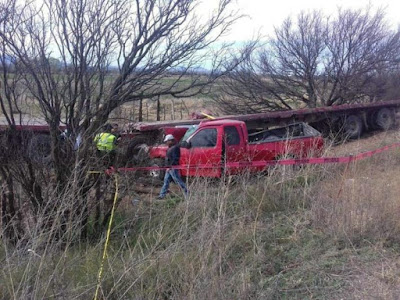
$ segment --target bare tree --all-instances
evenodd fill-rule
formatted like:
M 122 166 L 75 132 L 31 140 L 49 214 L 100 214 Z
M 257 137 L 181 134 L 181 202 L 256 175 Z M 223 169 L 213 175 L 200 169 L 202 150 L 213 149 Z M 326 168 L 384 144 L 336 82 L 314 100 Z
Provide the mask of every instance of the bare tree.
M 399 62 L 399 32 L 391 30 L 385 21 L 385 13 L 380 9 L 374 12 L 370 7 L 364 10 L 343 10 L 339 9 L 336 17 L 327 17 L 317 11 L 309 13 L 300 13 L 294 22 L 291 18 L 286 19 L 280 27 L 276 28 L 274 36 L 269 42 L 256 52 L 249 56 L 236 71 L 232 72 L 224 82 L 223 89 L 234 101 L 234 106 L 226 96 L 220 96 L 217 100 L 228 112 L 246 111 L 243 106 L 247 107 L 247 111 L 274 110 L 290 109 L 302 107 L 311 107 L 340 104 L 358 101 L 370 101 L 378 96 L 376 90 L 371 89 L 371 84 L 378 75 L 392 70 L 393 66 Z
M 152 1 L 115 1 L 45 0 L 39 7 L 31 2 L 22 7 L 15 7 L 17 13 L 5 21 L 8 29 L 0 33 L 2 38 L 6 41 L 12 55 L 17 58 L 24 69 L 25 83 L 40 106 L 43 114 L 55 133 L 61 120 L 76 131 L 83 123 L 90 135 L 106 121 L 111 111 L 127 102 L 164 95 L 183 97 L 200 93 L 206 85 L 224 74 L 225 70 L 221 57 L 213 57 L 208 47 L 217 40 L 238 17 L 227 10 L 231 0 L 223 0 L 210 18 L 205 21 L 195 14 L 196 1 Z M 213 67 L 207 76 L 199 75 L 191 70 L 207 62 Z M 51 57 L 59 56 L 61 63 L 57 66 L 51 63 Z M 171 77 L 169 71 L 180 67 L 180 75 Z M 183 76 L 189 84 L 180 83 Z M 110 70 L 115 67 L 117 71 L 111 74 Z
M 188 97 L 207 91 L 207 86 L 223 76 L 238 64 L 238 59 L 226 65 L 226 57 L 229 53 L 229 45 L 223 45 L 218 49 L 211 47 L 239 17 L 230 7 L 232 0 L 222 0 L 208 18 L 195 14 L 199 0 L 86 0 L 57 0 L 27 1 L 7 0 L 0 15 L 0 33 L 3 61 L 9 56 L 14 60 L 14 73 L 4 73 L 0 102 L 2 111 L 10 125 L 15 124 L 13 112 L 18 102 L 9 85 L 15 81 L 15 87 L 21 88 L 28 97 L 40 107 L 41 114 L 50 126 L 52 166 L 51 170 L 35 168 L 28 156 L 19 169 L 10 164 L 7 173 L 19 179 L 32 205 L 44 206 L 51 211 L 50 189 L 59 194 L 69 192 L 77 195 L 77 212 L 88 211 L 91 204 L 86 203 L 88 188 L 86 172 L 90 166 L 91 141 L 96 132 L 107 120 L 110 113 L 124 103 L 168 95 L 175 97 Z M 84 142 L 72 158 L 66 154 L 60 138 L 59 125 L 65 125 L 74 136 L 81 134 Z M 210 69 L 207 74 L 199 74 L 195 69 L 206 64 Z M 48 180 L 43 180 L 47 171 Z M 24 143 L 19 149 L 28 147 Z M 78 189 L 69 191 L 72 186 Z M 3 62 L 3 70 L 7 70 Z
M 326 41 L 327 50 L 329 54 L 328 58 L 324 63 L 324 71 L 323 92 L 321 96 L 322 104 L 326 105 L 341 104 L 354 101 L 370 101 L 375 96 L 373 91 L 369 90 L 370 85 L 377 76 L 381 73 L 390 72 L 398 62 L 399 54 L 398 50 L 400 45 L 399 32 L 390 30 L 385 21 L 385 15 L 384 11 L 380 9 L 373 13 L 370 8 L 365 11 L 361 11 L 339 10 L 338 17 L 330 25 L 329 35 Z
M 0 39 L 0 119 L 10 128 L 0 135 L 0 145 L 1 149 L 0 156 L 0 166 L 1 208 L 0 212 L 2 227 L 4 231 L 4 236 L 15 243 L 23 234 L 22 224 L 22 217 L 19 211 L 18 200 L 15 194 L 15 179 L 12 172 L 8 166 L 8 162 L 19 157 L 20 161 L 24 159 L 24 154 L 20 151 L 22 140 L 15 134 L 16 126 L 20 121 L 19 117 L 21 112 L 19 104 L 25 92 L 20 83 L 23 79 L 22 75 L 15 67 L 16 62 L 4 41 Z M 6 20 L 8 20 L 13 12 L 12 2 L 8 1 L 0 4 L 0 31 L 6 32 L 7 28 Z

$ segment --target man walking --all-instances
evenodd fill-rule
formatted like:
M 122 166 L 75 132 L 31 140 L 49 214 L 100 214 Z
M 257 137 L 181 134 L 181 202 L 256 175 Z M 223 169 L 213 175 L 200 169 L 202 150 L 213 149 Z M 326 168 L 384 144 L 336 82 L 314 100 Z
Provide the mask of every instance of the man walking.
M 164 179 L 164 183 L 160 192 L 158 199 L 163 199 L 165 196 L 167 194 L 170 182 L 173 181 L 181 187 L 184 192 L 185 196 L 187 196 L 188 192 L 187 188 L 180 175 L 180 170 L 172 168 L 167 168 Z M 163 141 L 167 144 L 168 148 L 166 156 L 165 166 L 170 167 L 179 165 L 180 153 L 180 146 L 176 142 L 175 138 L 172 134 L 168 134 Z

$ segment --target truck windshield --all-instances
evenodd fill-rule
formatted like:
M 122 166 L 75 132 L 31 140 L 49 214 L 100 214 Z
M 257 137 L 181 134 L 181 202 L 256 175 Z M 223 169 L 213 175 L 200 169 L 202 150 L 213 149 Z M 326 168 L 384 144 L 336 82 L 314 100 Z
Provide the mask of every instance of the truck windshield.
M 198 125 L 194 125 L 190 127 L 189 128 L 186 132 L 181 140 L 182 141 L 187 141 L 188 138 L 195 132 L 198 127 Z

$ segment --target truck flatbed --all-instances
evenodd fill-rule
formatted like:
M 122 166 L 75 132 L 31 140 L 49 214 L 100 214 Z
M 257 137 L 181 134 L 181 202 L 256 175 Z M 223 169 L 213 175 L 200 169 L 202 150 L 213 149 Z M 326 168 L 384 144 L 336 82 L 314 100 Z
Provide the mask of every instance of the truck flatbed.
M 397 109 L 400 107 L 400 99 L 384 101 L 369 103 L 364 103 L 348 104 L 326 107 L 309 108 L 271 112 L 252 114 L 228 115 L 214 118 L 218 120 L 226 119 L 243 121 L 247 123 L 248 127 L 257 127 L 258 124 L 273 123 L 277 125 L 293 121 L 317 122 L 331 117 L 334 115 L 338 117 L 342 115 L 347 115 L 356 114 L 360 112 L 368 113 L 382 108 Z M 205 120 L 203 119 L 198 119 L 194 120 L 167 121 L 159 122 L 141 122 L 132 124 L 131 128 L 134 130 L 143 132 L 156 130 L 168 127 L 174 126 L 195 125 Z

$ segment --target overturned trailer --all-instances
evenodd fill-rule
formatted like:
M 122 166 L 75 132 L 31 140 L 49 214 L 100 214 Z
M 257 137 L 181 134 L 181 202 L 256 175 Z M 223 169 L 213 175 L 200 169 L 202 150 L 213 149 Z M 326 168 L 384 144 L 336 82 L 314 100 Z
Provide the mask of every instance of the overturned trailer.
M 214 120 L 221 120 L 226 119 L 244 121 L 248 129 L 256 131 L 261 128 L 268 128 L 274 126 L 282 126 L 296 122 L 306 122 L 324 133 L 328 131 L 336 132 L 340 132 L 348 138 L 357 138 L 361 136 L 363 132 L 375 129 L 387 130 L 394 126 L 396 114 L 400 107 L 400 99 L 394 100 L 369 103 L 348 104 L 326 107 L 309 108 L 252 114 L 230 115 L 215 118 Z M 157 135 L 160 129 L 167 130 L 172 127 L 177 127 L 182 126 L 199 124 L 202 120 L 189 120 L 162 122 L 155 122 L 133 123 L 129 132 L 137 137 L 141 136 L 144 137 L 153 135 Z
M 400 99 L 394 100 L 369 103 L 348 104 L 326 107 L 309 108 L 252 114 L 231 115 L 213 118 L 216 120 L 235 120 L 242 121 L 246 124 L 249 134 L 277 126 L 284 126 L 296 122 L 303 122 L 308 123 L 326 135 L 330 133 L 340 134 L 343 137 L 352 139 L 360 137 L 364 132 L 377 129 L 386 130 L 394 126 L 396 119 L 396 113 L 399 109 L 400 105 Z M 190 125 L 196 125 L 204 120 L 197 119 L 195 120 L 190 120 L 155 122 L 142 122 L 130 124 L 121 134 L 121 147 L 123 156 L 122 160 L 134 160 L 139 154 L 144 145 L 148 146 L 156 144 L 160 142 L 164 134 L 173 133 L 179 139 L 184 135 Z M 40 149 L 40 155 L 45 157 L 45 152 L 48 152 L 50 143 L 46 141 L 49 134 L 49 128 L 45 125 L 29 125 L 19 124 L 15 128 L 26 141 L 26 147 L 33 151 L 33 149 Z M 0 134 L 8 131 L 9 127 L 6 125 L 0 125 Z

